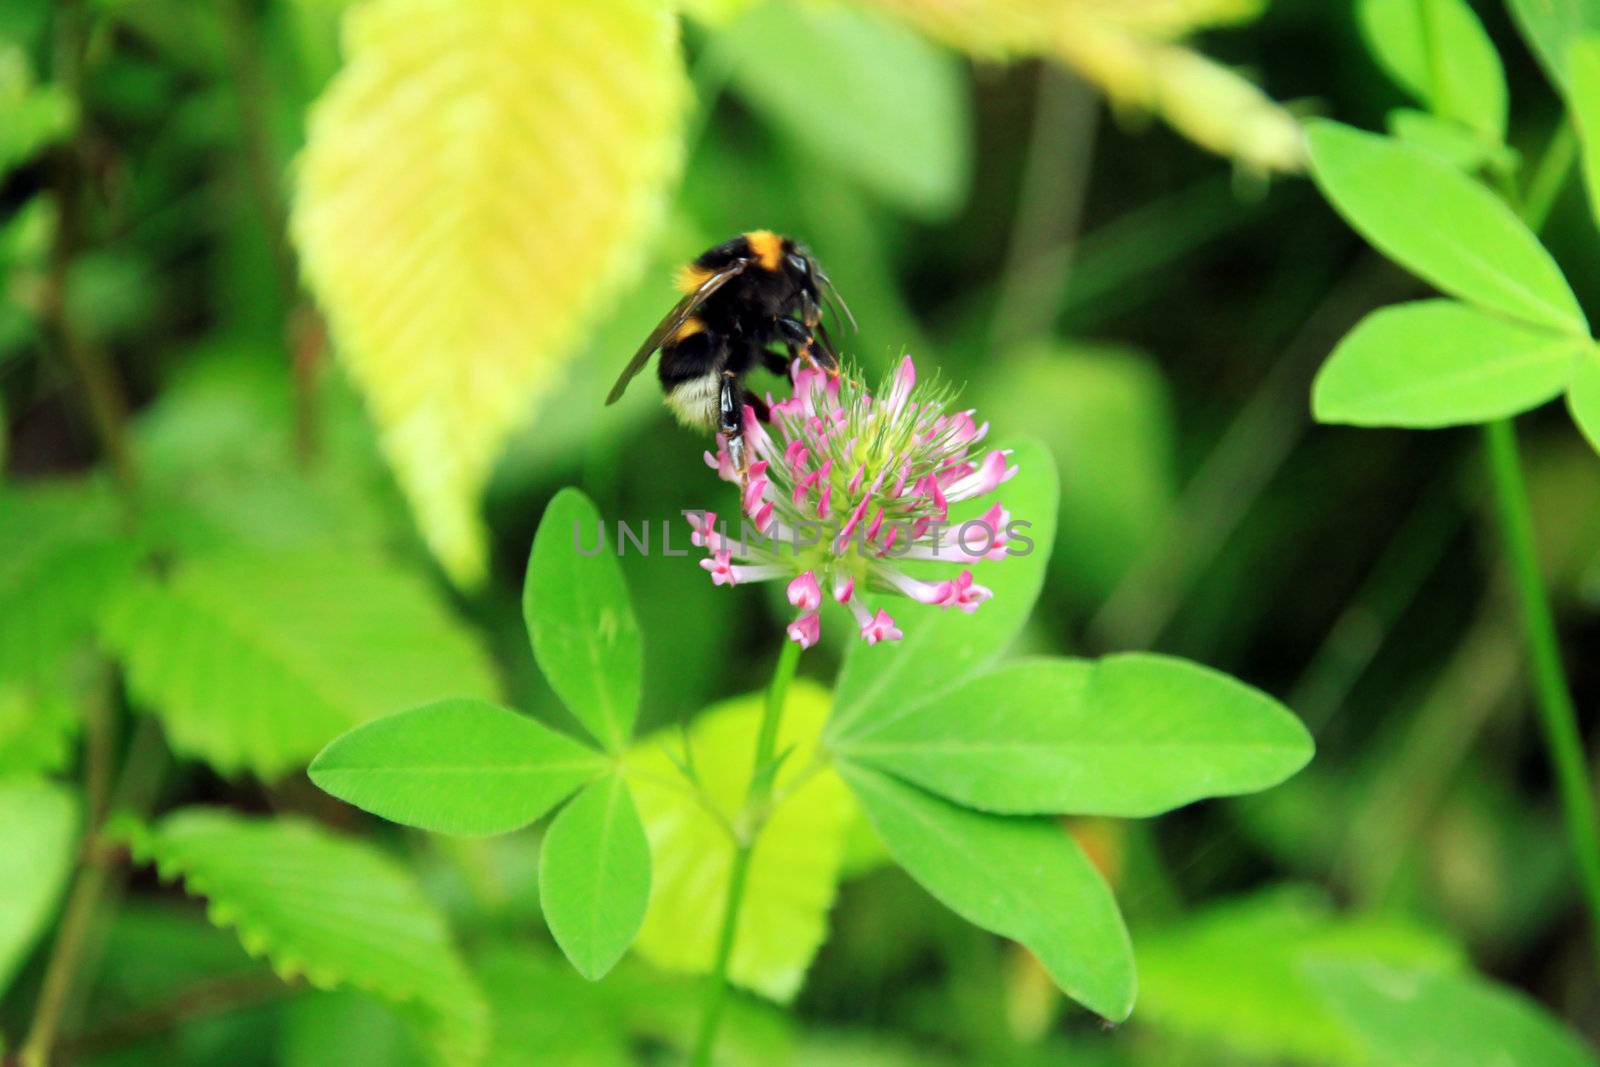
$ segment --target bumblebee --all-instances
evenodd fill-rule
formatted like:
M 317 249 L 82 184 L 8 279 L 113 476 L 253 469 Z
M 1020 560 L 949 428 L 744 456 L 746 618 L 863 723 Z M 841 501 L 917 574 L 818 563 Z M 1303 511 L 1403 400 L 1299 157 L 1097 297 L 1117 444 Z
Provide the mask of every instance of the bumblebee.
M 746 374 L 758 364 L 784 375 L 789 361 L 798 358 L 832 373 L 838 373 L 839 354 L 821 319 L 823 303 L 855 323 L 835 288 L 812 256 L 791 239 L 764 229 L 740 235 L 705 252 L 679 271 L 677 286 L 684 296 L 651 333 L 631 359 L 607 397 L 606 405 L 614 404 L 655 352 L 660 351 L 658 374 L 667 405 L 683 425 L 722 432 L 735 468 L 743 473 L 742 410 L 748 404 L 763 422 L 771 416 L 766 404 L 743 384 Z M 788 359 L 768 347 L 778 341 L 787 348 Z

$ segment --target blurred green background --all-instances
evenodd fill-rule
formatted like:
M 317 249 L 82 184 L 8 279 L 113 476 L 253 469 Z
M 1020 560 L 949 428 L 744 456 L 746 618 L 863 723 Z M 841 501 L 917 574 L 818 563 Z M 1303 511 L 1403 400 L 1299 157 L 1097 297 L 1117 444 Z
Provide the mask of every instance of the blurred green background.
M 1471 432 L 1402 433 L 1313 426 L 1307 399 L 1312 376 L 1335 342 L 1371 308 L 1419 293 L 1418 283 L 1365 248 L 1303 178 L 1213 154 L 1139 109 L 1111 105 L 1073 63 L 973 60 L 875 9 L 700 3 L 682 25 L 691 84 L 684 169 L 658 233 L 588 318 L 559 384 L 529 402 L 483 493 L 490 561 L 484 584 L 459 589 L 430 557 L 306 289 L 287 226 L 309 109 L 339 68 L 342 0 L 6 0 L 0 13 L 0 550 L 0 766 L 74 776 L 81 719 L 95 706 L 137 741 L 138 701 L 67 623 L 55 631 L 21 563 L 61 526 L 122 527 L 156 571 L 211 552 L 372 552 L 486 653 L 505 699 L 553 719 L 564 714 L 533 669 L 517 606 L 527 549 L 545 501 L 562 485 L 582 486 L 609 517 L 637 524 L 731 501 L 700 458 L 708 442 L 674 425 L 647 377 L 614 410 L 600 407 L 614 375 L 671 301 L 671 266 L 735 233 L 761 226 L 797 236 L 827 268 L 861 323 L 840 342 L 874 377 L 903 351 L 957 383 L 1000 439 L 1035 434 L 1054 450 L 1064 485 L 1052 573 L 1024 649 L 1087 654 L 1151 648 L 1201 660 L 1275 694 L 1315 731 L 1319 754 L 1305 773 L 1261 797 L 1202 805 L 1151 823 L 1088 822 L 1075 827 L 1113 882 L 1137 943 L 1142 997 L 1131 1022 L 1112 1033 L 1062 1003 L 1022 952 L 962 923 L 869 854 L 841 888 L 831 931 L 790 1013 L 748 1000 L 728 1042 L 729 1062 L 1182 1065 L 1364 1062 L 1299 970 L 1302 957 L 1413 962 L 1462 958 L 1590 1036 L 1600 1033 L 1600 985 L 1523 679 L 1520 647 Z M 695 987 L 637 964 L 598 987 L 584 983 L 548 948 L 530 872 L 537 832 L 460 848 L 357 819 L 291 772 L 256 776 L 248 753 L 232 766 L 180 757 L 154 788 L 162 806 L 198 800 L 312 816 L 371 836 L 407 856 L 451 917 L 501 1018 L 497 1063 L 672 1062 Z M 380 1002 L 274 984 L 192 905 L 142 872 L 105 928 L 63 1048 L 82 1063 L 407 1063 L 407 1036 Z M 714 588 L 693 562 L 629 555 L 623 560 L 646 643 L 645 730 L 764 684 L 788 610 L 774 590 Z M 1188 45 L 1247 75 L 1290 109 L 1376 129 L 1407 99 L 1370 59 L 1348 4 L 1277 0 L 1251 20 L 1197 18 Z M 1600 463 L 1558 410 L 1523 420 L 1532 492 L 1577 702 L 1591 730 L 1600 687 Z M 1512 88 L 1511 148 L 1536 155 L 1563 111 L 1502 7 L 1477 3 Z M 1600 308 L 1600 243 L 1574 178 L 1542 232 L 1587 307 Z M 87 587 L 131 560 L 89 537 L 65 540 L 52 565 Z M 38 992 L 44 952 L 32 952 L 0 1007 L 0 1030 L 20 1035 Z M 801 671 L 826 685 L 839 656 L 837 626 Z M 198 983 L 218 997 L 173 1000 Z

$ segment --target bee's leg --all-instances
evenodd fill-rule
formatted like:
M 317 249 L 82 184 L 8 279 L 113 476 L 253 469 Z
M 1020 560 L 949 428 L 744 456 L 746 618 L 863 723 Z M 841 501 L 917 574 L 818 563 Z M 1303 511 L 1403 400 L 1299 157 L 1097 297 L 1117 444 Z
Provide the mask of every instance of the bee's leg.
M 839 374 L 839 362 L 836 349 L 822 320 L 821 310 L 809 292 L 801 292 L 802 319 L 806 327 L 813 360 L 834 377 Z
M 724 370 L 719 391 L 719 429 L 725 440 L 731 462 L 742 488 L 747 483 L 748 469 L 745 460 L 742 430 L 742 408 L 744 392 L 734 371 Z
M 819 350 L 812 327 L 799 319 L 785 318 L 777 320 L 778 329 L 792 356 L 802 358 L 814 369 L 827 369 L 825 362 L 827 357 L 824 352 L 824 361 L 819 361 L 817 357 Z

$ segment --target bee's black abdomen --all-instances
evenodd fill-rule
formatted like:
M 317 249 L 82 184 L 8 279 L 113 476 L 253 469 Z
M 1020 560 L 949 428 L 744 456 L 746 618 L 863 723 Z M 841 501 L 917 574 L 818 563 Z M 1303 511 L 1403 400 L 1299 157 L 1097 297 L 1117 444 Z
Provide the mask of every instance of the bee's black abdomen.
M 703 429 L 714 428 L 718 418 L 717 405 L 723 367 L 726 362 L 726 344 L 724 336 L 702 327 L 663 346 L 658 363 L 658 374 L 667 404 L 679 421 L 687 425 Z

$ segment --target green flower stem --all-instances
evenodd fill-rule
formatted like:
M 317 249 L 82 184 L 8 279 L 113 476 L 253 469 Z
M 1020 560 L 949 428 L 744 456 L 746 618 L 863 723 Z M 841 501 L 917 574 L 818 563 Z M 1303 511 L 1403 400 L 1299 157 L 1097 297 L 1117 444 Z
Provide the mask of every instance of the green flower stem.
M 1600 952 L 1600 827 L 1574 703 L 1561 660 L 1555 622 L 1536 553 L 1531 512 L 1513 422 L 1507 418 L 1484 425 L 1484 444 L 1498 518 L 1519 606 L 1535 696 L 1547 750 L 1554 768 L 1564 819 L 1581 886 L 1591 917 L 1591 934 Z M 1540 232 L 1577 158 L 1576 135 L 1570 122 L 1561 122 L 1544 150 L 1527 191 L 1519 200 L 1512 189 L 1505 198 L 1535 233 Z
M 758 735 L 751 782 L 746 801 L 746 808 L 760 808 L 771 794 L 774 776 L 772 764 L 775 758 L 779 727 L 787 692 L 796 672 L 801 650 L 799 644 L 786 640 L 767 692 L 763 717 Z
M 1536 700 L 1547 747 L 1554 766 L 1565 824 L 1577 865 L 1580 882 L 1591 913 L 1593 935 L 1600 950 L 1600 827 L 1574 703 L 1562 665 L 1553 613 L 1538 565 L 1529 503 L 1513 425 L 1509 420 L 1500 420 L 1484 426 L 1486 452 L 1500 525 L 1522 618 Z
M 754 846 L 765 821 L 772 790 L 778 733 L 787 692 L 796 672 L 801 650 L 797 643 L 785 641 L 768 690 L 757 740 L 751 778 L 741 815 L 736 824 L 740 831 L 732 866 L 707 999 L 691 1059 L 693 1067 L 707 1067 L 711 1062 L 717 1034 L 726 1006 L 728 990 L 728 971 Z

